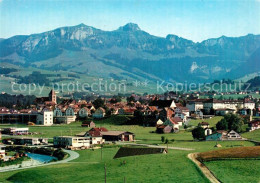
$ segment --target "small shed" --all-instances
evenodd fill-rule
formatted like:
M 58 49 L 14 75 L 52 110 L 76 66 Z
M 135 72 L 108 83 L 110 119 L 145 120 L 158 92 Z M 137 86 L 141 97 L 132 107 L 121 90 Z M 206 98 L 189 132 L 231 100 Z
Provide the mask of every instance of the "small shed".
M 87 122 L 83 122 L 81 126 L 83 127 L 87 127 L 94 128 L 95 127 L 95 123 L 92 121 L 85 121 Z

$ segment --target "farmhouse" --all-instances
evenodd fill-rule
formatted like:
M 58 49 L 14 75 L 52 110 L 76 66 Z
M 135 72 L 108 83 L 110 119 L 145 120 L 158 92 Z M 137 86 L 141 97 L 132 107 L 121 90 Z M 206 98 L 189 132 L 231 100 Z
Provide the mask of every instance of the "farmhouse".
M 163 125 L 168 126 L 168 125 L 173 127 L 173 129 L 175 129 L 179 130 L 179 120 L 176 119 L 176 117 L 174 121 L 173 118 L 168 118 L 164 123 Z
M 166 125 L 158 125 L 156 129 L 156 132 L 159 133 L 169 133 L 173 132 L 173 127 L 169 125 L 165 126 Z
M 242 138 L 238 133 L 233 130 L 231 130 L 227 135 L 227 139 L 230 140 L 241 140 Z
M 134 141 L 135 139 L 135 135 L 133 133 L 125 131 L 106 131 L 108 132 L 103 131 L 102 133 L 101 131 L 102 138 L 106 140 L 107 141 Z
M 95 123 L 92 121 L 85 121 L 87 122 L 83 122 L 81 126 L 83 127 L 87 127 L 94 128 L 95 127 Z
M 248 123 L 249 131 L 254 131 L 252 130 L 260 129 L 260 119 L 256 119 L 256 120 L 251 121 Z

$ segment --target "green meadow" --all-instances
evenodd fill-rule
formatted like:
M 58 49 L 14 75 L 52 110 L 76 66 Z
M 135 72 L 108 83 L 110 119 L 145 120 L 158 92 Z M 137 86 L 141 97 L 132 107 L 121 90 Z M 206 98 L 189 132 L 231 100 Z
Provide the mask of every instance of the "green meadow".
M 224 160 L 226 161 L 220 160 L 222 161 L 215 161 L 205 162 L 206 166 L 210 169 L 219 180 L 226 183 L 234 183 L 232 182 L 241 183 L 246 183 L 244 182 L 251 183 L 256 183 L 260 182 L 260 160 Z

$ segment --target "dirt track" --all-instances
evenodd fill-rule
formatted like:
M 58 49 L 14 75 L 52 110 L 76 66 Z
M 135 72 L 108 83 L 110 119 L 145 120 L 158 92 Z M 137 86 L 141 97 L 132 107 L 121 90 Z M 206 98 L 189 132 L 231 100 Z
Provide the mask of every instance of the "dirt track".
M 203 173 L 210 181 L 210 182 L 215 183 L 219 183 L 221 182 L 217 180 L 215 176 L 211 173 L 207 167 L 196 159 L 197 155 L 197 153 L 190 153 L 189 155 L 188 153 L 188 158 L 192 160 L 200 169 Z

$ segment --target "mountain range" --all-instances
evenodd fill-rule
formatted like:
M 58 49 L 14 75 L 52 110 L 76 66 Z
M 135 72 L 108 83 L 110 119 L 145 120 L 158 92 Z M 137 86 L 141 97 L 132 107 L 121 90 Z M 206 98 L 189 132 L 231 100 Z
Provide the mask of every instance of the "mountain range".
M 0 39 L 0 62 L 6 62 L 26 66 L 32 66 L 38 68 L 58 71 L 63 70 L 72 71 L 98 77 L 112 77 L 116 79 L 137 79 L 160 80 L 183 82 L 203 82 L 226 78 L 235 79 L 251 73 L 260 71 L 260 35 L 249 34 L 245 36 L 237 37 L 229 37 L 223 36 L 196 43 L 190 40 L 170 34 L 165 37 L 160 37 L 154 36 L 140 29 L 138 25 L 133 23 L 129 23 L 113 31 L 105 31 L 83 24 L 67 27 L 63 27 L 43 33 L 28 35 L 19 35 L 6 39 Z

